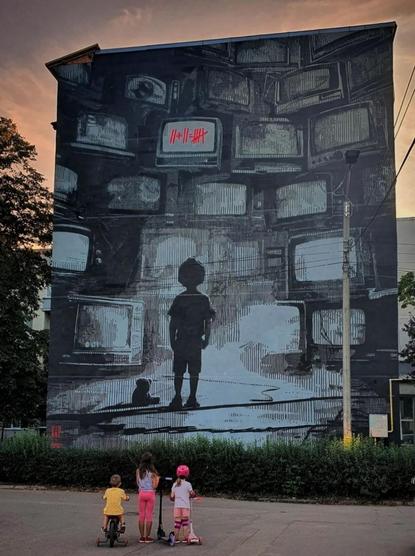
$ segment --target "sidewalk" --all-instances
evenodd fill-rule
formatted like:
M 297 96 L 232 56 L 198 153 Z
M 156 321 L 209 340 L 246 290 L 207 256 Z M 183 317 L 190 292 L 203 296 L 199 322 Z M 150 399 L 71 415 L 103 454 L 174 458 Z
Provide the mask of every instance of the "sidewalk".
M 137 543 L 136 502 L 134 493 L 126 508 L 128 546 L 113 548 L 119 556 L 136 554 L 151 555 L 167 550 L 191 555 L 241 556 L 407 556 L 415 554 L 415 506 L 347 506 L 253 502 L 206 498 L 194 505 L 194 522 L 196 533 L 203 537 L 203 546 L 190 546 L 178 545 L 173 548 L 161 544 L 145 545 Z M 100 526 L 102 507 L 99 493 L 91 493 L 67 491 L 17 489 L 2 487 L 0 491 L 0 514 L 3 534 L 0 546 L 0 554 L 6 556 L 75 556 L 105 553 L 110 548 L 94 546 Z M 164 498 L 164 527 L 167 532 L 170 528 L 172 511 L 170 503 Z

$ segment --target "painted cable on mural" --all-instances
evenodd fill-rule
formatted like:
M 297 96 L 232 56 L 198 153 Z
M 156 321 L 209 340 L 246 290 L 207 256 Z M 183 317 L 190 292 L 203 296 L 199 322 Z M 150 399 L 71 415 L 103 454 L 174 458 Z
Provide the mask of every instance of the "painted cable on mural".
M 361 154 L 352 170 L 350 194 L 352 205 L 350 260 L 353 429 L 365 432 L 369 413 L 386 413 L 388 379 L 397 375 L 396 242 L 394 193 L 382 206 L 374 222 L 366 227 L 394 178 L 392 51 L 394 24 L 362 28 L 159 48 L 89 52 L 89 56 L 55 63 L 51 69 L 59 81 L 48 422 L 57 445 L 119 446 L 141 438 L 200 434 L 262 442 L 269 438 L 300 439 L 339 433 L 342 417 L 342 213 L 347 169 L 345 151 L 356 148 Z

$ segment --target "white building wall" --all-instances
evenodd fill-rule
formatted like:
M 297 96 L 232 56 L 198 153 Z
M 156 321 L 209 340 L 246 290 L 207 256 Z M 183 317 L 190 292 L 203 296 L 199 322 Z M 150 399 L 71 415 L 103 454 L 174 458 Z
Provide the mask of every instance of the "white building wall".
M 397 218 L 398 262 L 398 279 L 407 272 L 411 271 L 415 272 L 415 217 L 409 217 L 405 218 Z M 409 321 L 411 312 L 415 313 L 414 308 L 409 308 L 403 309 L 399 304 L 399 309 L 398 313 L 399 317 L 399 352 L 403 349 L 408 340 L 408 336 L 402 329 L 405 323 Z M 411 369 L 409 365 L 401 362 L 400 369 L 401 374 L 407 374 Z

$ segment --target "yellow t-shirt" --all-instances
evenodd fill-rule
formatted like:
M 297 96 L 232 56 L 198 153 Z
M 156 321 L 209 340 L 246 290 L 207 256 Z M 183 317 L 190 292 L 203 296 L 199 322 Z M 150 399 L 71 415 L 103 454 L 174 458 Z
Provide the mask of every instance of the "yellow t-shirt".
M 124 490 L 116 487 L 112 487 L 107 489 L 104 494 L 103 499 L 106 500 L 106 505 L 103 511 L 104 515 L 111 515 L 118 516 L 124 514 L 124 510 L 122 506 L 122 500 L 126 500 L 127 496 Z

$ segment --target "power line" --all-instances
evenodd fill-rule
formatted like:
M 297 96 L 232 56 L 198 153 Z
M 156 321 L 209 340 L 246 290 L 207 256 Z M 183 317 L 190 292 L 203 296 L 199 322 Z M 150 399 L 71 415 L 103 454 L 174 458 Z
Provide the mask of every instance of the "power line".
M 396 139 L 404 121 L 409 108 L 415 93 L 415 86 L 414 88 L 406 108 L 399 126 L 398 129 L 395 134 L 394 139 Z
M 415 71 L 415 63 L 406 87 L 404 95 L 401 102 L 397 117 L 396 118 L 394 123 L 394 127 L 396 127 L 399 117 L 401 111 L 405 100 L 406 96 L 408 90 L 413 76 Z

